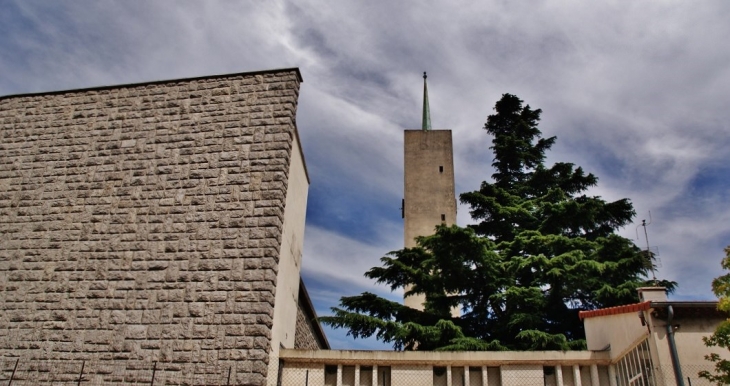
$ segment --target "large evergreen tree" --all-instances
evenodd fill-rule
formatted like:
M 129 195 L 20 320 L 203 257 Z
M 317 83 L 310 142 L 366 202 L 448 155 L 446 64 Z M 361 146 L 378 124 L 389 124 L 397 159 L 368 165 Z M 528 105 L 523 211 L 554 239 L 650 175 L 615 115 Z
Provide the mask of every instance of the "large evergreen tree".
M 569 163 L 557 163 L 549 167 L 544 164 L 545 153 L 555 143 L 555 137 L 542 138 L 538 126 L 541 110 L 533 110 L 514 95 L 506 94 L 495 105 L 496 114 L 489 116 L 485 128 L 493 137 L 494 166 L 493 182 L 483 182 L 479 190 L 460 195 L 461 201 L 471 207 L 471 215 L 478 223 L 468 227 L 438 226 L 434 235 L 417 239 L 417 247 L 392 252 L 381 259 L 383 266 L 370 269 L 365 275 L 394 289 L 411 285 L 409 294 L 425 294 L 427 301 L 425 311 L 417 311 L 368 293 L 342 298 L 340 307 L 333 309 L 334 315 L 320 318 L 326 324 L 347 329 L 356 338 L 374 336 L 398 349 L 441 350 L 492 350 L 509 349 L 528 350 L 581 348 L 585 345 L 583 325 L 578 317 L 578 311 L 638 302 L 636 288 L 643 285 L 652 260 L 629 240 L 616 234 L 616 230 L 630 223 L 635 213 L 628 199 L 609 202 L 583 193 L 598 182 L 596 177 Z M 450 310 L 456 306 L 462 309 L 461 317 L 451 317 Z M 672 290 L 676 283 L 662 282 Z

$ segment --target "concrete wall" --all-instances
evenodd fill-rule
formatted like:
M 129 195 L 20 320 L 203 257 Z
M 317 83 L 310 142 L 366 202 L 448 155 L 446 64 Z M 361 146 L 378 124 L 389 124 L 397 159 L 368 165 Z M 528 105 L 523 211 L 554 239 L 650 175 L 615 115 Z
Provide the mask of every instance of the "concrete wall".
M 290 158 L 289 175 L 284 211 L 285 215 L 283 223 L 276 289 L 276 294 L 271 344 L 271 352 L 269 360 L 269 374 L 278 374 L 278 353 L 280 347 L 294 348 L 297 318 L 302 250 L 306 212 L 308 187 L 309 183 L 303 157 L 296 136 L 292 145 L 292 154 Z M 270 386 L 276 384 L 276 377 L 271 376 L 267 378 Z
M 726 349 L 716 347 L 710 348 L 704 345 L 702 338 L 711 335 L 723 319 L 717 315 L 701 317 L 680 314 L 671 322 L 675 327 L 675 343 L 684 379 L 690 378 L 693 384 L 702 384 L 706 382 L 698 377 L 698 372 L 702 370 L 714 372 L 714 365 L 705 359 L 705 356 L 713 352 L 719 354 L 723 359 L 730 360 L 730 352 Z M 668 384 L 674 384 L 675 378 L 666 329 L 666 320 L 656 318 L 651 315 L 650 320 L 652 332 L 653 353 L 657 376 L 661 377 Z
M 630 366 L 636 366 L 637 358 L 650 360 L 654 367 L 647 373 L 656 378 L 657 384 L 673 384 L 675 380 L 667 333 L 667 307 L 670 303 L 663 296 L 663 291 L 648 292 L 659 299 L 649 310 L 591 317 L 584 319 L 587 341 L 589 350 L 603 350 L 610 344 L 610 356 L 613 363 L 619 366 L 619 362 L 628 362 Z M 676 315 L 672 323 L 678 356 L 684 379 L 689 378 L 693 383 L 705 384 L 696 374 L 702 370 L 712 371 L 712 363 L 704 359 L 706 354 L 716 352 L 726 359 L 730 359 L 730 352 L 723 349 L 712 349 L 705 346 L 702 338 L 711 335 L 717 327 L 725 318 L 715 310 L 715 304 L 707 302 L 684 302 L 676 302 L 672 304 Z M 648 352 L 648 357 L 644 358 L 644 354 L 633 351 L 644 339 L 646 341 L 640 351 Z M 643 315 L 645 321 L 643 325 L 639 314 Z M 617 370 L 622 378 L 626 375 Z
M 453 156 L 451 130 L 434 130 L 430 131 L 414 130 L 406 130 L 404 134 L 405 161 L 404 174 L 405 179 L 404 240 L 406 248 L 415 246 L 415 237 L 433 234 L 435 226 L 442 223 L 449 225 L 456 223 L 456 203 L 454 186 Z M 440 220 L 443 213 L 445 220 Z
M 42 359 L 145 360 L 210 363 L 236 361 L 238 383 L 264 384 L 272 343 L 293 344 L 293 325 L 280 325 L 274 307 L 277 283 L 283 283 L 286 298 L 294 310 L 280 316 L 296 318 L 296 300 L 291 298 L 295 263 L 299 255 L 307 186 L 296 141 L 295 117 L 300 80 L 298 70 L 284 70 L 0 98 L 0 354 Z M 280 250 L 283 256 L 284 277 L 280 274 Z
M 582 365 L 608 365 L 611 359 L 609 352 L 575 351 L 491 351 L 469 352 L 411 351 L 396 352 L 392 351 L 327 350 L 299 350 L 283 349 L 280 353 L 282 359 L 288 362 L 295 363 L 360 364 L 377 365 L 430 364 L 436 366 L 470 366 L 474 365 L 483 366 L 499 366 L 509 364 L 526 364 L 555 365 L 568 363 Z
M 452 137 L 450 130 L 405 130 L 404 136 L 404 247 L 416 247 L 415 238 L 419 236 L 433 235 L 435 226 L 442 223 L 449 225 L 456 224 L 456 204 L 454 178 Z M 424 296 L 413 296 L 405 299 L 405 304 L 413 308 L 422 309 L 422 305 L 425 300 Z
M 620 357 L 649 335 L 649 331 L 647 327 L 642 325 L 637 312 L 627 313 L 588 318 L 584 319 L 584 325 L 586 333 L 587 350 L 604 350 L 609 344 L 612 358 L 616 358 Z
M 281 382 L 282 386 L 307 384 L 311 386 L 329 385 L 334 386 L 372 386 L 383 384 L 383 378 L 386 385 L 485 386 L 510 385 L 551 385 L 555 386 L 610 385 L 606 355 L 595 356 L 589 353 L 565 353 L 556 356 L 545 352 L 535 354 L 512 352 L 495 353 L 475 352 L 449 353 L 425 353 L 417 352 L 406 356 L 404 352 L 388 353 L 362 351 L 357 353 L 330 351 L 325 354 L 314 352 L 308 355 L 298 350 L 282 350 L 284 361 Z M 486 366 L 485 362 L 495 364 L 499 366 Z M 373 381 L 374 373 L 378 377 Z

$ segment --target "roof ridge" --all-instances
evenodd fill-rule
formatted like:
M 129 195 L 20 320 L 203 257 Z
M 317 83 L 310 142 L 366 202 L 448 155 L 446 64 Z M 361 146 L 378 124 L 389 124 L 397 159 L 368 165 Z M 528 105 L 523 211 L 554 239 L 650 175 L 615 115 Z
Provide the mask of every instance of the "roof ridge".
M 614 315 L 641 311 L 645 311 L 651 308 L 651 301 L 645 301 L 643 302 L 618 306 L 599 309 L 579 312 L 579 317 L 581 320 L 592 317 Z

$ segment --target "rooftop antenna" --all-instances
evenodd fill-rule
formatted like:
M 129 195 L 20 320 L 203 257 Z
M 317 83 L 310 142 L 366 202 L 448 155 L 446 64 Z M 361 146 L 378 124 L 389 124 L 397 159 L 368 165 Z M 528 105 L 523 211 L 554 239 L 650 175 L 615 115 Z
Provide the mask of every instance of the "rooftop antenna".
M 651 250 L 648 237 L 647 226 L 651 224 L 652 222 L 651 212 L 649 210 L 649 216 L 650 218 L 648 223 L 643 218 L 641 225 L 637 226 L 636 231 L 637 236 L 637 240 L 639 239 L 638 228 L 643 226 L 645 235 L 646 245 L 646 253 L 650 269 L 652 273 L 652 276 L 655 286 L 658 282 L 655 273 L 654 266 L 654 262 L 656 259 L 653 252 Z
M 422 130 L 427 131 L 431 130 L 431 125 L 430 110 L 428 98 L 427 84 L 426 82 L 427 76 L 426 72 L 423 73 L 424 85 L 424 98 L 423 107 L 422 126 Z

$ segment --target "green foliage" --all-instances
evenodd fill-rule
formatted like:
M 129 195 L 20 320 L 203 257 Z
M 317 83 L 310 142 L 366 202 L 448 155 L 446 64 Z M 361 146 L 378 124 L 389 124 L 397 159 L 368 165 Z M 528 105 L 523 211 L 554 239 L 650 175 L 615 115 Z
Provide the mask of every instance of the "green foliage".
M 516 96 L 505 94 L 495 105 L 496 114 L 489 116 L 485 128 L 493 137 L 494 169 L 491 182 L 483 182 L 479 190 L 462 194 L 460 200 L 471 207 L 470 215 L 479 223 L 468 227 L 437 226 L 434 235 L 416 238 L 417 247 L 393 251 L 381 259 L 382 266 L 370 269 L 365 275 L 394 289 L 410 286 L 406 295 L 424 294 L 426 298 L 425 310 L 421 312 L 367 293 L 358 296 L 342 298 L 340 307 L 333 308 L 334 316 L 320 318 L 326 324 L 347 329 L 355 338 L 372 336 L 394 345 L 394 349 L 443 350 L 565 350 L 585 348 L 583 325 L 578 316 L 578 311 L 638 302 L 636 287 L 646 285 L 645 276 L 652 263 L 631 241 L 616 234 L 616 230 L 630 223 L 635 211 L 628 199 L 610 202 L 583 193 L 598 182 L 596 177 L 569 163 L 557 163 L 549 167 L 544 164 L 545 153 L 555 143 L 555 137 L 542 138 L 537 126 L 541 112 L 524 105 Z M 460 317 L 450 316 L 454 306 L 463 310 Z M 676 283 L 665 282 L 671 291 Z
M 705 371 L 700 372 L 699 376 L 707 379 L 719 385 L 723 385 L 730 384 L 730 361 L 721 358 L 718 354 L 713 353 L 704 357 L 715 364 L 715 374 Z M 713 292 L 719 298 L 718 309 L 726 313 L 730 313 L 730 272 L 713 280 L 712 285 Z M 709 347 L 718 346 L 730 350 L 730 318 L 719 325 L 713 335 L 703 338 L 705 345 Z M 730 245 L 724 249 L 726 256 L 721 262 L 721 265 L 724 270 L 730 270 Z

